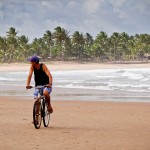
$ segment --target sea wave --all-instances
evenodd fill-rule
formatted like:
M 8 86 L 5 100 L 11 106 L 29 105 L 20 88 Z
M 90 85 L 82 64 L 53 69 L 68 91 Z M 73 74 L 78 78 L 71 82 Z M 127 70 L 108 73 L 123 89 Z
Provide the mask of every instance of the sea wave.
M 51 72 L 53 76 L 53 87 L 69 88 L 69 89 L 73 88 L 80 89 L 95 89 L 101 91 L 114 91 L 119 90 L 117 91 L 134 92 L 145 92 L 147 93 L 150 92 L 150 68 L 137 68 L 135 69 L 105 69 L 85 70 L 61 70 L 53 71 Z M 1 72 L 0 79 L 0 85 L 18 85 L 22 86 L 26 84 L 26 80 L 28 73 L 29 72 Z M 32 84 L 34 84 L 33 77 L 31 83 Z

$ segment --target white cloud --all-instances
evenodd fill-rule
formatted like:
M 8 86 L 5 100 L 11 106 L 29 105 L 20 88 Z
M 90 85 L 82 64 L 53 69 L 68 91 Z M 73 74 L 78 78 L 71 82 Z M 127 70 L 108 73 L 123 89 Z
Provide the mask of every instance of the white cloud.
M 126 0 L 109 0 L 109 1 L 113 6 L 115 9 L 122 7 L 125 3 L 126 2 L 128 1 Z
M 103 1 L 104 0 L 86 0 L 84 5 L 85 11 L 86 9 L 88 13 L 89 12 L 91 14 L 93 14 L 97 12 L 100 6 Z
M 76 6 L 77 4 L 77 2 L 72 0 L 73 1 L 69 1 L 68 4 L 67 8 L 68 7 L 71 7 L 72 8 Z
M 128 12 L 123 10 L 125 9 L 124 8 L 130 7 L 127 5 L 130 3 L 127 3 L 127 0 L 109 0 L 109 1 L 113 8 L 113 11 L 117 13 L 118 17 L 122 19 L 127 19 L 128 18 L 128 14 L 127 16 Z
M 62 3 L 60 3 L 60 2 L 56 0 L 57 1 L 47 1 L 43 0 L 45 1 L 41 1 L 41 5 L 42 9 L 47 9 L 45 8 L 56 10 L 54 9 L 58 8 L 62 7 Z
M 3 13 L 1 9 L 2 9 L 2 2 L 0 2 L 0 23 L 2 21 L 3 17 Z
M 150 6 L 150 1 L 148 0 L 141 0 L 143 1 L 138 1 L 140 2 L 136 3 L 134 7 L 135 7 L 135 9 L 142 13 L 150 15 L 150 8 L 149 10 Z
M 141 33 L 143 32 L 150 33 L 149 27 L 150 25 L 149 17 L 150 17 L 150 0 L 25 0 L 27 1 L 19 0 L 0 0 L 0 30 L 1 28 L 0 36 L 5 34 L 9 27 L 13 26 L 18 30 L 20 35 L 24 34 L 24 35 L 28 36 L 31 40 L 36 37 L 38 38 L 43 36 L 44 32 L 47 30 L 55 31 L 54 30 L 57 26 L 61 26 L 71 33 L 78 31 L 84 33 L 88 32 L 95 37 L 101 30 L 109 34 L 116 32 L 126 32 L 130 34 L 137 33 Z

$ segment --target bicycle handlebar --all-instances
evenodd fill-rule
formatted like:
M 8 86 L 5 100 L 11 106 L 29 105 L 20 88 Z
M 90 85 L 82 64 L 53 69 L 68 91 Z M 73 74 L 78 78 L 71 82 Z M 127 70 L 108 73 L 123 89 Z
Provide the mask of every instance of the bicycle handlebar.
M 35 87 L 35 89 L 41 89 L 39 88 L 49 87 L 46 85 L 41 85 L 37 86 L 26 86 L 26 89 L 30 89 Z

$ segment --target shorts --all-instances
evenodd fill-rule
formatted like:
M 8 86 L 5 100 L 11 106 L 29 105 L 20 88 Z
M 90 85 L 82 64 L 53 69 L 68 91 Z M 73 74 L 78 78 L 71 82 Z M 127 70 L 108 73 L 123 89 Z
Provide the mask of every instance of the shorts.
M 51 88 L 45 87 L 44 86 L 42 90 L 45 91 L 45 90 L 49 92 L 49 95 L 52 91 L 52 86 Z M 38 97 L 39 90 L 37 89 L 35 89 L 34 92 L 34 98 Z

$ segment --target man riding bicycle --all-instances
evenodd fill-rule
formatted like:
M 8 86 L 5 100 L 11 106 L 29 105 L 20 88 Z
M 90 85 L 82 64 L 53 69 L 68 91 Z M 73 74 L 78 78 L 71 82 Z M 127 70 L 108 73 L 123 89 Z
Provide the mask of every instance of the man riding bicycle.
M 31 62 L 31 64 L 29 72 L 27 79 L 26 87 L 27 89 L 31 87 L 30 84 L 30 83 L 32 76 L 32 75 L 34 71 L 34 76 L 35 86 L 44 85 L 45 85 L 47 86 L 43 88 L 43 95 L 44 95 L 46 100 L 48 104 L 48 109 L 49 113 L 52 113 L 53 111 L 53 109 L 51 105 L 51 99 L 50 94 L 52 91 L 52 76 L 46 65 L 42 63 L 39 63 L 39 58 L 37 56 L 33 56 L 27 60 Z M 35 97 L 39 96 L 38 95 L 38 89 L 35 89 L 34 94 Z

